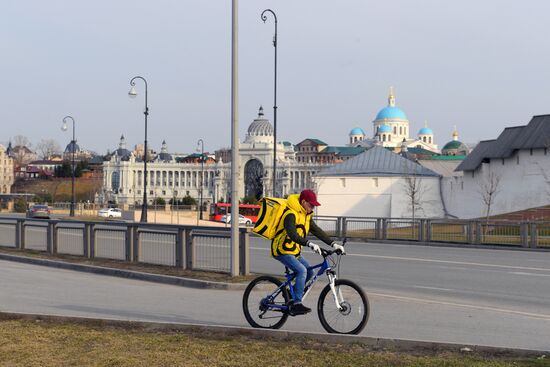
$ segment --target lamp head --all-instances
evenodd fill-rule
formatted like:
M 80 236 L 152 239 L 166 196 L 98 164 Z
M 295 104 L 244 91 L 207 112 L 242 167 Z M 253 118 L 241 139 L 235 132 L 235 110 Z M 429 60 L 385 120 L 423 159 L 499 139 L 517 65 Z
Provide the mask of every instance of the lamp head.
M 137 96 L 137 92 L 134 86 L 131 86 L 131 88 L 129 92 L 128 91 L 128 96 L 131 98 L 135 98 Z
M 67 121 L 63 120 L 63 124 L 61 128 L 62 131 L 67 131 L 68 127 L 66 122 Z

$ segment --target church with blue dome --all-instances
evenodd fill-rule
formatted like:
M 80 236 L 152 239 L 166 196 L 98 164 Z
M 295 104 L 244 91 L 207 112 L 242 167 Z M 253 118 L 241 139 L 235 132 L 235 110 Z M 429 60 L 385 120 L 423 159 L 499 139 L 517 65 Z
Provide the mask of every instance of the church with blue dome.
M 369 138 L 362 128 L 358 127 L 353 128 L 349 134 L 349 146 L 361 146 L 369 148 L 375 145 L 379 145 L 399 151 L 403 148 L 419 148 L 438 153 L 438 147 L 435 142 L 433 130 L 427 126 L 427 122 L 415 135 L 410 132 L 409 121 L 404 111 L 396 106 L 396 100 L 392 87 L 388 97 L 388 105 L 380 110 L 377 114 L 372 124 L 372 137 Z

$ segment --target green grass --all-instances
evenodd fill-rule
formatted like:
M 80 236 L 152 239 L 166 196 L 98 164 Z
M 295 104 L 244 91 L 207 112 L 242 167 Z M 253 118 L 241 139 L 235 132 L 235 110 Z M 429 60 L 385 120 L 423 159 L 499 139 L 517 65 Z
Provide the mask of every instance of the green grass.
M 306 338 L 284 341 L 266 338 L 258 339 L 245 336 L 228 336 L 202 331 L 179 332 L 175 331 L 148 331 L 142 328 L 132 328 L 22 320 L 0 321 L 0 366 L 130 366 L 134 367 L 147 366 L 223 366 L 256 367 L 275 366 L 279 367 L 296 366 L 344 366 L 348 367 L 389 366 L 506 367 L 535 367 L 550 366 L 549 359 L 533 357 L 495 356 L 479 354 L 465 354 L 446 352 L 434 352 L 410 353 L 391 351 L 376 351 L 366 345 L 326 343 Z

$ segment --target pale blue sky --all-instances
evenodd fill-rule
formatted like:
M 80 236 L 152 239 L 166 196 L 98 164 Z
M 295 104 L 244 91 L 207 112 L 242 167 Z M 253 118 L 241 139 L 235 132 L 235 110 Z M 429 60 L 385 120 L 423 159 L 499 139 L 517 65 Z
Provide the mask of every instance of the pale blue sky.
M 409 117 L 412 132 L 418 131 L 427 119 L 440 147 L 449 140 L 454 124 L 459 128 L 460 140 L 470 143 L 497 137 L 504 127 L 526 124 L 533 115 L 550 113 L 549 65 L 550 59 L 546 27 L 550 2 L 539 0 L 429 1 L 314 0 L 290 1 L 240 0 L 239 4 L 240 70 L 240 140 L 262 104 L 268 118 L 272 118 L 273 96 L 273 20 L 263 24 L 260 19 L 261 10 L 269 7 L 277 13 L 279 22 L 278 139 L 296 143 L 307 137 L 318 138 L 332 145 L 345 145 L 351 128 L 359 126 L 372 136 L 372 121 L 378 111 L 386 105 L 389 86 L 394 86 L 397 104 Z M 171 152 L 193 152 L 198 138 L 204 138 L 206 151 L 230 146 L 230 41 L 231 1 L 212 0 L 146 1 L 5 0 L 0 15 L 0 101 L 2 112 L 0 142 L 6 142 L 15 135 L 26 135 L 35 146 L 42 138 L 55 138 L 63 147 L 70 139 L 70 131 L 64 134 L 60 129 L 62 117 L 72 115 L 76 120 L 77 141 L 85 148 L 102 153 L 117 146 L 120 135 L 126 135 L 129 148 L 143 141 L 143 93 L 135 100 L 127 98 L 130 77 L 142 74 L 149 82 L 149 143 L 158 151 L 164 138 Z M 137 91 L 143 92 L 143 86 L 138 80 Z

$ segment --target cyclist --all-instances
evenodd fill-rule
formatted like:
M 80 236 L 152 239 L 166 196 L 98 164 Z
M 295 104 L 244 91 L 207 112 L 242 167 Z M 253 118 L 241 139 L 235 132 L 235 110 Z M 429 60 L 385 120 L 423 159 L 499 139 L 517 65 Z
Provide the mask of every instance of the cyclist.
M 309 232 L 310 232 L 323 242 L 344 253 L 344 247 L 340 244 L 331 240 L 329 236 L 320 228 L 315 223 L 312 219 L 313 208 L 321 205 L 317 200 L 315 192 L 306 188 L 299 194 L 294 194 L 287 197 L 287 205 L 278 225 L 275 238 L 272 240 L 271 249 L 272 256 L 294 272 L 296 273 L 294 288 L 294 298 L 291 302 L 290 312 L 295 315 L 300 314 L 305 314 L 311 311 L 311 308 L 307 307 L 302 304 L 302 299 L 306 282 L 313 276 L 313 271 L 308 271 L 309 263 L 301 255 L 301 250 L 302 246 L 307 246 L 320 256 L 321 252 L 320 246 L 306 239 Z

